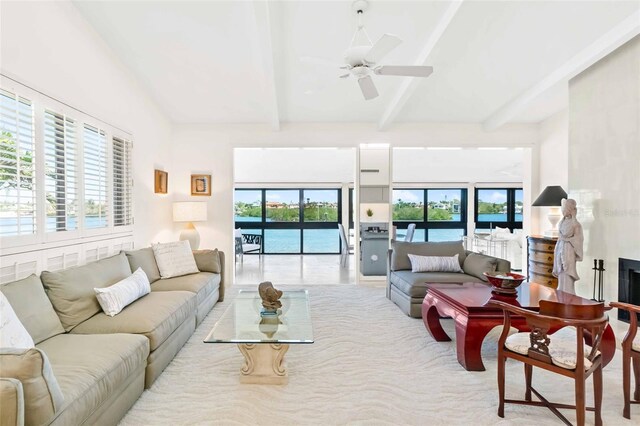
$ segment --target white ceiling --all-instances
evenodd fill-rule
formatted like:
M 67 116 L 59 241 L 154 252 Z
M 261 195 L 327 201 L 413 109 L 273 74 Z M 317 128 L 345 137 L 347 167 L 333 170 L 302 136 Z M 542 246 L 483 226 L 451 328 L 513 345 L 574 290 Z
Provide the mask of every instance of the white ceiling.
M 323 60 L 339 63 L 353 35 L 356 21 L 349 1 L 270 1 L 268 19 L 261 10 L 260 2 L 238 1 L 74 1 L 75 5 L 172 120 L 178 123 L 269 122 L 275 114 L 281 122 L 379 122 L 400 88 L 403 77 L 374 76 L 380 97 L 365 102 L 354 79 L 338 80 L 339 70 L 323 64 Z M 397 115 L 396 122 L 484 122 L 504 105 L 546 77 L 640 9 L 640 1 L 493 1 L 487 2 L 466 0 L 460 7 L 425 62 L 435 68 L 433 75 L 419 83 Z M 399 1 L 373 1 L 364 18 L 367 31 L 374 41 L 384 33 L 397 34 L 405 42 L 386 57 L 384 64 L 414 64 L 450 3 L 445 1 Z M 567 106 L 566 80 L 562 80 L 548 91 L 542 93 L 510 120 L 517 122 L 538 122 Z

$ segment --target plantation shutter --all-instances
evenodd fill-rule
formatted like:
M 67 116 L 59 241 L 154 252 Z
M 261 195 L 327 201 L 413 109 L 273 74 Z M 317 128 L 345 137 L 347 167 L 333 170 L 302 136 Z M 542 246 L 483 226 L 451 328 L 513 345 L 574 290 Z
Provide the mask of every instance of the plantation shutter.
M 85 208 L 84 224 L 87 229 L 103 228 L 109 225 L 108 221 L 107 166 L 107 160 L 106 155 L 107 151 L 106 138 L 105 132 L 85 123 L 83 128 L 84 166 L 84 210 Z
M 74 120 L 54 112 L 45 110 L 44 119 L 44 146 L 45 166 L 46 232 L 57 232 L 77 229 L 78 207 L 78 196 L 76 146 L 76 124 Z
M 0 236 L 15 236 L 35 234 L 36 230 L 35 147 L 34 134 L 34 114 L 32 102 L 7 91 L 0 89 Z
M 130 141 L 114 137 L 113 140 L 113 200 L 114 226 L 126 226 L 132 224 L 132 199 L 131 195 L 132 189 L 131 166 L 131 149 L 132 145 Z

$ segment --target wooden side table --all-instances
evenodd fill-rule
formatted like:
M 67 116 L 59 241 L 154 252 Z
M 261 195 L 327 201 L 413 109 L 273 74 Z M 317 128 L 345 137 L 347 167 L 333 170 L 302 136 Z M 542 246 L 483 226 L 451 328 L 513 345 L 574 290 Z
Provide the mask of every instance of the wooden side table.
M 558 279 L 552 275 L 554 260 L 554 252 L 557 241 L 557 238 L 546 237 L 537 235 L 532 235 L 527 237 L 528 249 L 528 281 L 533 282 L 554 288 L 558 287 Z

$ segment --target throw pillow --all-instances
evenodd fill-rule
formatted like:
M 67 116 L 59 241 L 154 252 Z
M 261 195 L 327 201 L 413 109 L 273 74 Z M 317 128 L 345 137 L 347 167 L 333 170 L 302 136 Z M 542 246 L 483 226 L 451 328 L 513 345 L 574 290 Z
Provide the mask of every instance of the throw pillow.
M 193 253 L 198 270 L 202 272 L 221 273 L 221 268 L 218 250 L 214 249 L 215 250 L 194 250 Z
M 176 242 L 152 244 L 152 247 L 160 273 L 162 279 L 180 276 L 199 272 L 189 242 L 185 240 Z
M 447 256 L 421 256 L 412 254 L 408 254 L 411 264 L 412 272 L 463 272 L 459 265 L 458 254 L 449 257 Z
M 408 254 L 424 256 L 453 256 L 458 253 L 459 265 L 462 267 L 466 254 L 462 241 L 430 242 L 405 242 L 393 241 L 392 246 L 391 262 L 390 266 L 392 271 L 404 270 L 408 270 L 412 269 L 411 263 L 409 259 Z
M 3 348 L 26 349 L 35 347 L 34 341 L 18 318 L 8 300 L 4 294 L 0 291 L 0 347 Z
M 484 281 L 489 281 L 483 274 L 484 272 L 488 272 L 492 273 L 496 271 L 498 260 L 496 258 L 476 253 L 469 253 L 467 256 L 463 265 L 463 269 L 466 274 L 477 277 Z
M 121 312 L 128 305 L 150 292 L 150 284 L 147 276 L 142 268 L 138 268 L 132 275 L 111 286 L 103 288 L 94 288 L 99 303 L 105 314 L 112 317 Z

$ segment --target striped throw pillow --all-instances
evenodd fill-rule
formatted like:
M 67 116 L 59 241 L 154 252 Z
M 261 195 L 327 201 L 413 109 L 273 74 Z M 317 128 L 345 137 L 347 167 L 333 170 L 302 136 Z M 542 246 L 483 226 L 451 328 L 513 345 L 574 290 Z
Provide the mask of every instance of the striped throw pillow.
M 150 292 L 150 283 L 146 274 L 140 267 L 132 275 L 108 287 L 102 288 L 94 288 L 96 295 L 98 301 L 105 314 L 112 317 L 121 312 L 127 306 Z
M 460 267 L 458 258 L 458 254 L 449 257 L 447 256 L 421 256 L 412 254 L 408 254 L 409 259 L 412 267 L 412 272 L 457 272 L 462 273 L 463 271 Z

